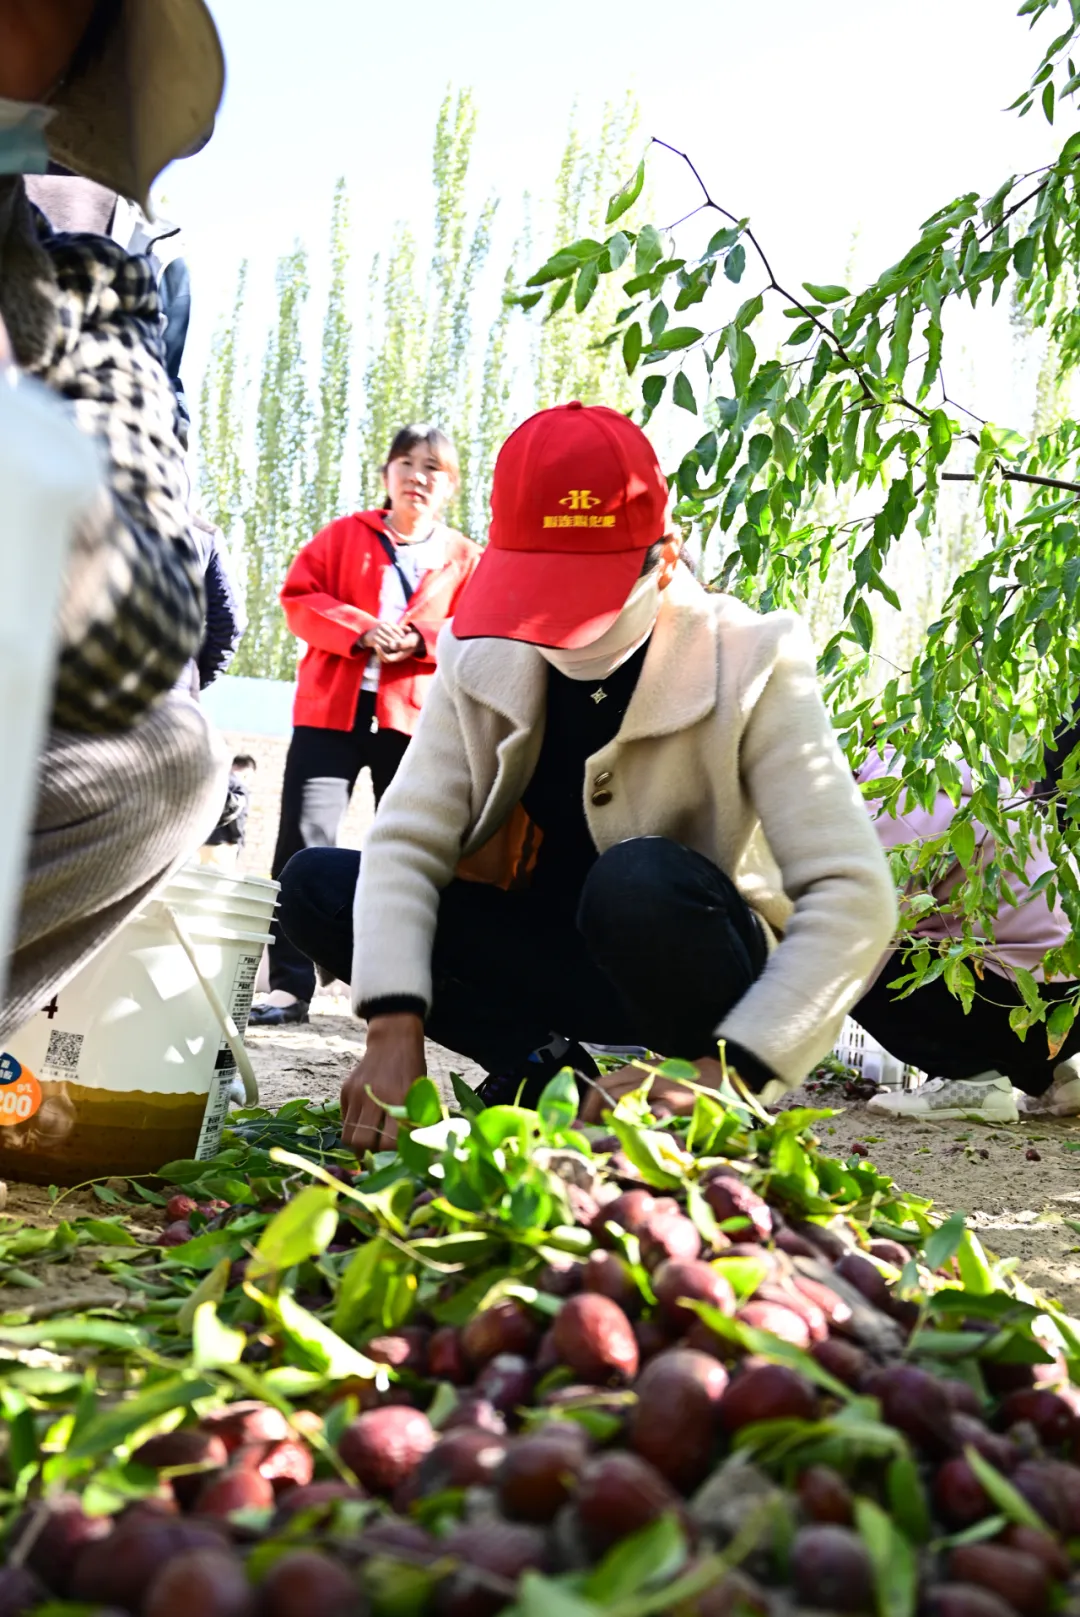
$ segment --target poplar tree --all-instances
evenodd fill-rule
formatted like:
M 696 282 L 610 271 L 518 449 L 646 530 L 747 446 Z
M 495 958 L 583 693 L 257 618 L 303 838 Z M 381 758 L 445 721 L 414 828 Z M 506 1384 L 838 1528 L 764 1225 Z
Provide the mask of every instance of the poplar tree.
M 244 518 L 244 551 L 247 567 L 247 600 L 250 624 L 233 667 L 237 673 L 290 680 L 295 674 L 297 646 L 286 626 L 277 599 L 284 573 L 302 543 L 310 538 L 308 485 L 312 475 L 311 427 L 312 415 L 301 337 L 301 315 L 309 294 L 307 254 L 300 244 L 279 261 L 277 272 L 277 318 L 266 344 L 255 427 L 256 458 L 250 502 Z
M 309 487 L 308 529 L 313 535 L 339 514 L 343 463 L 349 420 L 350 371 L 352 352 L 352 325 L 347 312 L 347 288 L 349 211 L 344 178 L 339 178 L 334 191 L 329 241 L 330 279 L 323 325 L 318 417 L 314 429 L 313 474 Z
M 246 501 L 243 436 L 248 384 L 240 350 L 240 337 L 247 286 L 248 261 L 241 262 L 231 313 L 215 336 L 200 391 L 199 430 L 200 439 L 199 482 L 202 503 L 207 517 L 231 537 L 241 523 Z

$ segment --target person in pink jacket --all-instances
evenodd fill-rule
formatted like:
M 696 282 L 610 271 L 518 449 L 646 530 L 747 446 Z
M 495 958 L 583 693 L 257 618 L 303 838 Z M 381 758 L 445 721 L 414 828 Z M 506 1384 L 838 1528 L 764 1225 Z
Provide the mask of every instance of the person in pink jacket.
M 898 999 L 888 985 L 907 971 L 897 950 L 891 949 L 883 958 L 868 989 L 849 1014 L 894 1056 L 931 1074 L 929 1081 L 913 1091 L 884 1091 L 870 1100 L 870 1108 L 896 1116 L 930 1116 L 940 1119 L 979 1116 L 994 1122 L 1016 1122 L 1019 1111 L 1055 1115 L 1080 1114 L 1080 1019 L 1054 1058 L 1049 1053 L 1045 1025 L 1033 1026 L 1022 1041 L 1009 1024 L 1010 1011 L 1025 1003 L 1015 973 L 1027 970 L 1039 983 L 1043 997 L 1053 1002 L 1071 997 L 1078 987 L 1074 981 L 1044 979 L 1042 960 L 1047 951 L 1064 943 L 1071 929 L 1060 903 L 1049 904 L 1044 890 L 1034 891 L 1038 878 L 1054 868 L 1044 848 L 1036 848 L 1026 865 L 1024 888 L 1010 878 L 1017 904 L 1001 903 L 982 960 L 983 973 L 968 1014 L 939 974 L 906 998 Z M 947 833 L 957 810 L 943 790 L 928 811 L 914 804 L 893 816 L 881 812 L 872 797 L 867 801 L 882 846 L 887 850 L 911 843 L 924 843 Z M 962 933 L 961 921 L 949 903 L 963 876 L 956 863 L 929 890 L 937 904 L 916 919 L 914 937 L 942 947 Z M 872 752 L 856 776 L 862 785 L 891 774 L 893 754 Z M 989 831 L 974 822 L 978 856 L 987 862 L 994 853 Z M 962 805 L 971 798 L 972 784 L 967 766 L 958 761 Z

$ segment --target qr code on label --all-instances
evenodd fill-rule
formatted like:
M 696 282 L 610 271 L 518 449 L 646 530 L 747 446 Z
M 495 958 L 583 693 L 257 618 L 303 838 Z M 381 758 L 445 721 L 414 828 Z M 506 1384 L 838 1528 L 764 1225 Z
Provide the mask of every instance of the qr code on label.
M 49 1034 L 49 1040 L 45 1063 L 45 1067 L 71 1072 L 77 1071 L 84 1035 L 53 1030 Z

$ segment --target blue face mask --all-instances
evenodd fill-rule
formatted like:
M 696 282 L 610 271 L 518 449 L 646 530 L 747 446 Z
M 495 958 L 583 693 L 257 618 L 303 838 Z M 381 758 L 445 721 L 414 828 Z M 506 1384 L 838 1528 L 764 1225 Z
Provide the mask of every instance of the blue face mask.
M 47 171 L 49 155 L 45 134 L 45 127 L 54 115 L 53 109 L 33 103 L 19 102 L 0 98 L 0 175 L 41 174 Z

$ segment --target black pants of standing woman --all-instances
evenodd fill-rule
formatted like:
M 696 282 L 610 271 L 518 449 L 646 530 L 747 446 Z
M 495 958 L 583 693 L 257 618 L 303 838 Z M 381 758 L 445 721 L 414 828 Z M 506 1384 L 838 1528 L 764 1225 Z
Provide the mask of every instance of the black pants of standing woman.
M 292 856 L 307 847 L 334 847 L 355 785 L 362 768 L 369 768 L 375 803 L 380 801 L 400 765 L 410 738 L 395 730 L 374 728 L 375 692 L 361 692 L 354 727 L 348 732 L 301 725 L 294 730 L 285 765 L 279 826 L 271 873 L 278 880 Z M 275 917 L 269 954 L 270 989 L 288 991 L 299 1001 L 310 1002 L 315 992 L 315 969 L 310 958 L 292 943 Z

